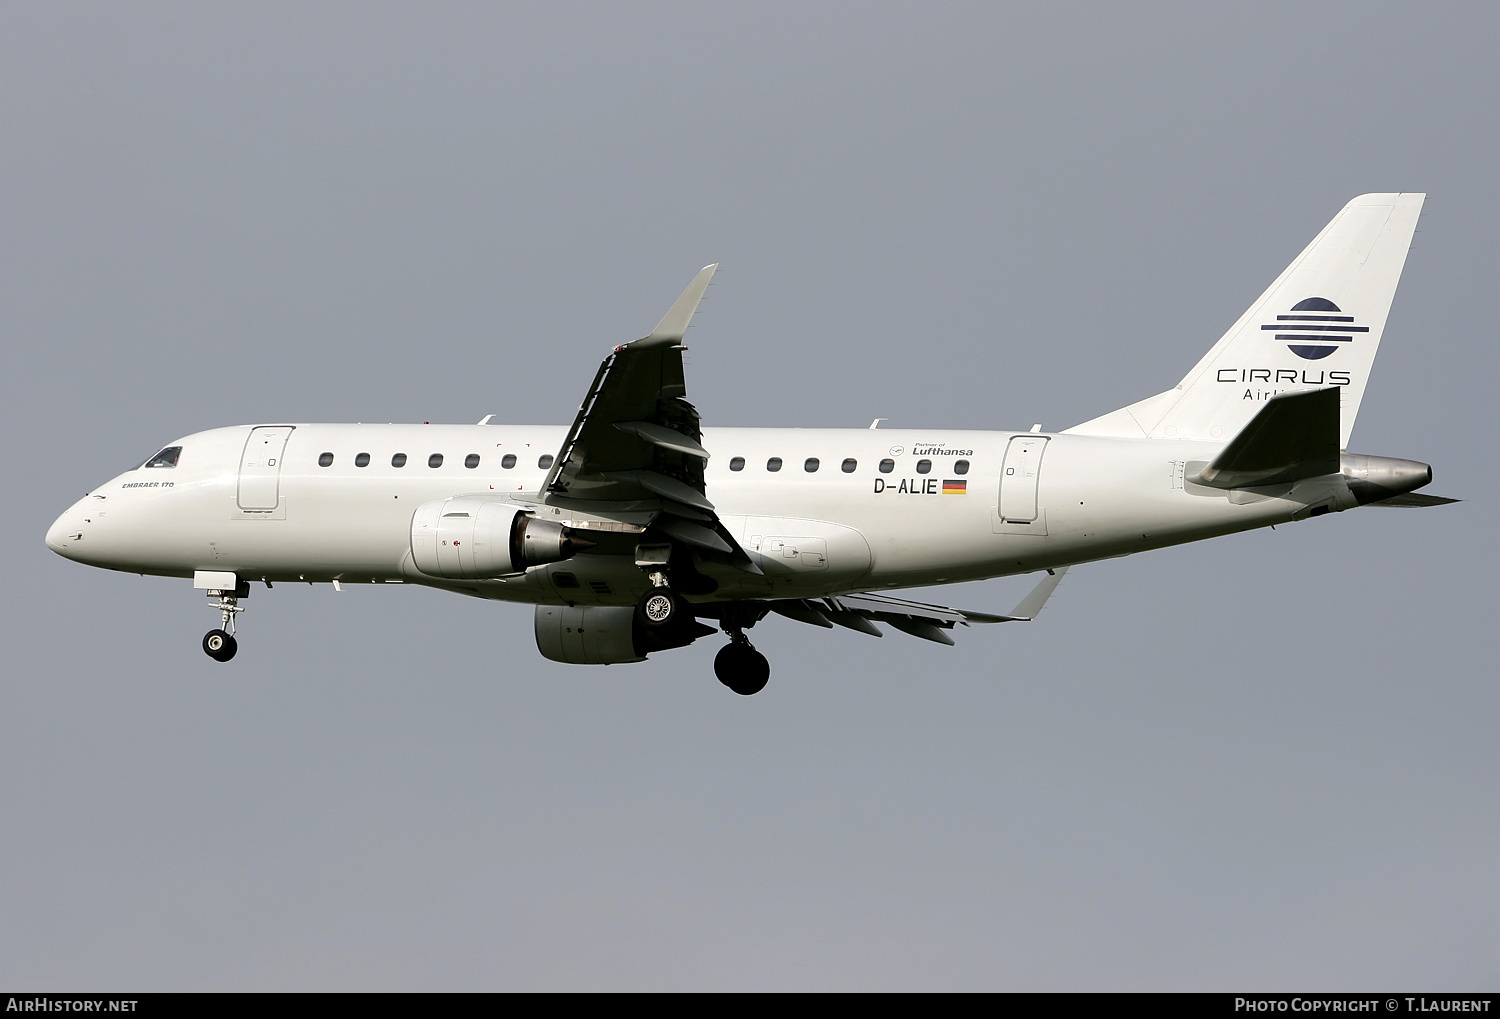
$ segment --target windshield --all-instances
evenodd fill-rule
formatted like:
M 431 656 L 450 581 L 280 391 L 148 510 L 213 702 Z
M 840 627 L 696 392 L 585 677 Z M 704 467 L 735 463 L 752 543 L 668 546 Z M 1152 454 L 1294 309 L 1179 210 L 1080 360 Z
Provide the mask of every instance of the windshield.
M 163 449 L 140 465 L 144 468 L 173 468 L 177 466 L 182 447 L 178 446 L 172 446 Z

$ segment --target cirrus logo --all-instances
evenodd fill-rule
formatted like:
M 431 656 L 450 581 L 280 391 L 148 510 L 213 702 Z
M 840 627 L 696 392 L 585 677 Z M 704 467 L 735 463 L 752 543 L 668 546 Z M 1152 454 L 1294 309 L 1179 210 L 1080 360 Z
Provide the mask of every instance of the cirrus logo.
M 1332 301 L 1321 297 L 1311 297 L 1294 304 L 1288 314 L 1277 314 L 1275 323 L 1261 326 L 1262 331 L 1274 331 L 1276 340 L 1286 342 L 1293 353 L 1302 358 L 1311 360 L 1324 358 L 1339 349 L 1339 344 L 1350 343 L 1356 334 L 1369 332 L 1369 327 L 1355 324 L 1354 316 L 1341 313 L 1342 309 Z

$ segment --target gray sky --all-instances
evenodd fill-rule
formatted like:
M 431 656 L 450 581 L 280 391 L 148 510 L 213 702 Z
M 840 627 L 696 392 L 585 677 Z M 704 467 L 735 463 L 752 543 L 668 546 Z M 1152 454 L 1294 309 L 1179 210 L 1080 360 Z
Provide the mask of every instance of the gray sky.
M 1500 989 L 1500 706 L 1491 648 L 1497 607 L 1491 295 L 1499 259 L 1494 5 L 1271 4 L 1219 5 L 68 5 L 0 7 L 0 296 L 6 357 L 0 412 L 16 458 L 0 506 L 9 574 L 0 619 L 7 668 L 0 689 L 0 986 L 115 989 Z M 249 600 L 237 661 L 217 667 L 197 647 L 215 617 L 186 583 L 89 571 L 44 548 L 45 526 L 76 497 L 182 433 L 266 419 L 567 422 L 609 347 L 644 334 L 703 263 L 724 263 L 690 335 L 689 395 L 712 425 L 1063 427 L 1172 386 L 1350 196 L 1385 189 L 1431 194 L 1354 437 L 1355 451 L 1428 460 L 1457 507 L 1426 511 L 1369 510 L 1075 569 L 1037 625 L 967 630 L 956 648 L 769 620 L 754 632 L 775 670 L 765 694 L 739 699 L 712 679 L 713 639 L 634 667 L 570 669 L 535 652 L 529 610 L 419 590 L 280 588 Z M 1015 579 L 934 592 L 950 604 L 1005 611 L 1029 583 Z

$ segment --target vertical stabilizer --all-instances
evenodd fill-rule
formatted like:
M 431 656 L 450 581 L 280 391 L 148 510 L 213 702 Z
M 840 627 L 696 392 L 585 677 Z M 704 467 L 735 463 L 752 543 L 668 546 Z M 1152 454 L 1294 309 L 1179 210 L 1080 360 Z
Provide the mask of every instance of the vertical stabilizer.
M 1340 395 L 1340 446 L 1346 448 L 1425 197 L 1419 193 L 1368 194 L 1350 201 L 1174 389 L 1067 430 L 1072 433 L 1214 440 L 1234 437 L 1276 394 L 1336 387 Z

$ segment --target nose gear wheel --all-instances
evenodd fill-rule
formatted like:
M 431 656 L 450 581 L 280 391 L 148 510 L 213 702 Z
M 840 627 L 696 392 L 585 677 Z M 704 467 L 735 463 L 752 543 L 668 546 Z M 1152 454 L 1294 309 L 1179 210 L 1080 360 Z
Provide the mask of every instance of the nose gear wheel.
M 206 654 L 220 662 L 226 662 L 233 658 L 237 651 L 237 642 L 234 636 L 221 629 L 216 629 L 208 632 L 203 639 L 202 646 Z

